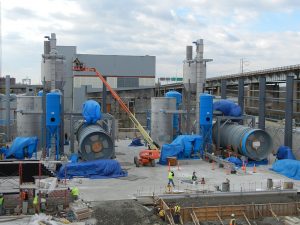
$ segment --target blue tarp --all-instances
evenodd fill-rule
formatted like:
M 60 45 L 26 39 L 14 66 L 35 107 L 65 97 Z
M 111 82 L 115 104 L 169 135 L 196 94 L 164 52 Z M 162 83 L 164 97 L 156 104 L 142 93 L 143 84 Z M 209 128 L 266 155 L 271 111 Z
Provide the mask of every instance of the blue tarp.
M 89 100 L 85 102 L 84 102 L 82 110 L 82 114 L 87 124 L 94 124 L 99 120 L 101 119 L 101 109 L 99 103 L 93 100 Z
M 299 180 L 300 180 L 300 161 L 296 160 L 288 159 L 284 159 L 282 160 L 277 160 L 272 166 L 272 170 L 276 172 L 292 179 Z
M 7 152 L 6 153 L 6 158 L 14 158 L 18 159 L 31 158 L 34 152 L 36 152 L 37 147 L 38 139 L 37 137 L 19 137 L 15 138 L 11 146 Z
M 217 110 L 222 112 L 225 116 L 229 116 L 238 117 L 242 115 L 242 112 L 240 106 L 234 103 L 233 101 L 229 100 L 219 100 L 221 101 L 214 102 L 213 106 L 213 110 Z
M 179 159 L 187 158 L 191 158 L 191 156 L 193 152 L 194 156 L 198 154 L 202 155 L 203 154 L 202 143 L 203 141 L 202 136 L 198 135 L 180 135 L 176 137 L 176 139 L 170 144 L 164 144 L 162 147 L 161 152 L 161 156 L 159 162 L 161 164 L 166 165 L 167 163 L 167 157 L 176 157 Z
M 296 159 L 291 149 L 287 146 L 280 146 L 278 149 L 278 150 L 276 155 L 277 159 L 281 160 L 282 159 L 294 159 L 294 160 Z
M 144 144 L 142 143 L 140 138 L 134 138 L 130 144 L 128 145 L 131 146 L 144 146 Z
M 233 163 L 237 166 L 242 166 L 243 162 L 238 158 L 233 156 L 229 156 L 231 157 L 226 158 L 226 160 L 232 163 Z
M 122 169 L 118 161 L 114 160 L 110 160 L 109 159 L 105 160 L 97 160 L 85 162 L 73 163 L 69 163 L 61 167 L 57 175 L 60 179 L 61 179 L 65 178 L 65 174 L 66 174 L 66 178 L 70 179 L 74 177 L 84 177 L 86 178 L 97 179 L 114 178 L 127 176 L 127 172 L 123 170 Z
M 70 158 L 71 163 L 77 163 L 78 161 L 78 154 L 73 153 L 72 155 L 71 153 L 69 160 Z

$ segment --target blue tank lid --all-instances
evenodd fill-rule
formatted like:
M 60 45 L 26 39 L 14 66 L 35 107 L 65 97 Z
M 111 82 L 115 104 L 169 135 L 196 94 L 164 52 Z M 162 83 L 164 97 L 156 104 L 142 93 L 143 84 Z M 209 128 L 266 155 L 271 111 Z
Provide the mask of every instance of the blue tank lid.
M 86 100 L 88 101 L 84 102 L 82 110 L 82 114 L 87 124 L 94 124 L 99 120 L 100 120 L 102 116 L 101 112 L 101 108 L 98 102 L 97 102 L 93 100 Z
M 166 97 L 171 97 L 176 98 L 176 104 L 180 104 L 182 101 L 182 94 L 176 91 L 170 91 L 166 93 L 165 96 Z
M 43 90 L 40 90 L 37 95 L 38 96 L 43 96 Z

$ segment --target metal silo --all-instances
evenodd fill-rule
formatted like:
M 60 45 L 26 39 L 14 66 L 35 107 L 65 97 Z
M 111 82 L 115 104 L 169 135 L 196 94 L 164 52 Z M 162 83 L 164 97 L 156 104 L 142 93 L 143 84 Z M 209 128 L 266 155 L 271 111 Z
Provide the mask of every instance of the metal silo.
M 40 146 L 41 140 L 41 114 L 26 114 L 29 113 L 41 113 L 42 111 L 42 97 L 38 96 L 17 96 L 17 136 L 25 137 L 36 136 L 39 138 L 38 146 Z
M 213 151 L 212 150 L 212 134 L 213 114 L 213 96 L 206 93 L 202 93 L 204 94 L 200 94 L 199 99 L 200 97 L 200 102 L 199 111 L 200 109 L 199 116 L 200 135 L 203 137 L 203 149 L 208 151 L 209 152 Z
M 65 57 L 62 55 L 58 54 L 58 52 L 56 48 L 56 37 L 55 33 L 51 33 L 51 37 L 48 37 L 50 41 L 46 41 L 45 44 L 44 54 L 42 55 L 41 74 L 41 81 L 45 80 L 46 84 L 46 89 L 51 90 L 57 89 L 62 90 L 63 84 L 63 79 L 65 68 Z
M 220 146 L 225 147 L 230 146 L 237 152 L 242 155 L 246 156 L 251 159 L 256 160 L 262 160 L 266 158 L 271 153 L 272 149 L 272 140 L 269 134 L 263 130 L 259 129 L 255 129 L 248 127 L 243 126 L 234 124 L 222 124 L 220 127 Z M 214 139 L 216 142 L 217 136 L 217 129 L 214 125 Z
M 176 110 L 176 99 L 174 98 L 162 97 L 152 97 L 151 100 L 151 136 L 154 141 L 160 146 L 164 144 L 171 143 L 173 139 L 173 118 L 172 113 L 168 112 L 168 110 L 172 110 L 172 111 Z

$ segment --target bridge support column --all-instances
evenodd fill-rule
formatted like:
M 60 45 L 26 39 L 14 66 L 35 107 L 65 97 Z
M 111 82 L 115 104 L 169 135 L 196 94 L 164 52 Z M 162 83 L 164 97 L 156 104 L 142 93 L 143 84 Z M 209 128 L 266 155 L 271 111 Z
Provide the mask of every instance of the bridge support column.
M 226 99 L 226 95 L 227 81 L 225 80 L 221 80 L 221 99 Z
M 244 80 L 243 78 L 239 78 L 238 89 L 238 103 L 241 108 L 242 112 L 242 114 L 244 114 L 244 110 L 245 112 L 244 107 Z
M 285 113 L 285 128 L 284 145 L 289 147 L 291 148 L 293 147 L 292 143 L 292 139 L 293 135 L 292 130 L 293 110 L 293 108 L 294 102 L 293 104 L 293 99 L 294 91 L 293 93 L 294 85 L 294 76 L 287 76 L 286 81 L 286 94 Z
M 266 78 L 264 77 L 260 77 L 259 80 L 259 109 L 258 107 L 259 115 L 259 129 L 265 130 L 265 116 L 266 98 Z

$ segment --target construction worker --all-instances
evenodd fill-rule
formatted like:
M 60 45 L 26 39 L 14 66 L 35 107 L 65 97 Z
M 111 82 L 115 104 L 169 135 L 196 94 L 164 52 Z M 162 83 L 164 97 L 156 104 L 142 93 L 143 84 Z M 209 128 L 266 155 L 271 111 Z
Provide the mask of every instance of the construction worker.
M 165 213 L 164 209 L 159 209 L 159 210 L 158 214 L 160 218 L 164 221 L 165 221 Z
M 229 225 L 236 225 L 236 221 L 235 216 L 234 214 L 231 214 L 231 219 Z
M 192 181 L 197 181 L 197 179 L 196 172 L 194 170 L 192 177 Z
M 4 197 L 2 193 L 0 193 L 0 216 L 3 215 L 4 207 Z
M 177 203 L 174 207 L 174 216 L 173 216 L 175 224 L 180 224 L 180 207 Z
M 174 176 L 174 172 L 172 171 L 171 170 L 168 174 L 168 185 L 169 187 L 171 183 L 173 186 L 174 187 L 175 187 L 174 180 L 173 182 Z
M 35 213 L 39 213 L 39 209 L 38 202 L 39 204 L 38 198 L 38 194 L 36 194 L 33 199 L 33 206 L 35 210 Z
M 40 208 L 42 213 L 44 213 L 45 212 L 47 207 L 45 206 L 47 206 L 46 199 L 47 198 L 41 197 L 40 202 Z
M 77 187 L 73 187 L 71 190 L 69 189 L 71 193 L 73 200 L 73 201 L 77 201 L 78 199 L 79 193 L 79 189 Z
M 21 193 L 21 197 L 23 202 L 22 203 L 22 212 L 23 214 L 27 214 L 28 204 L 28 192 L 27 190 L 23 190 Z

